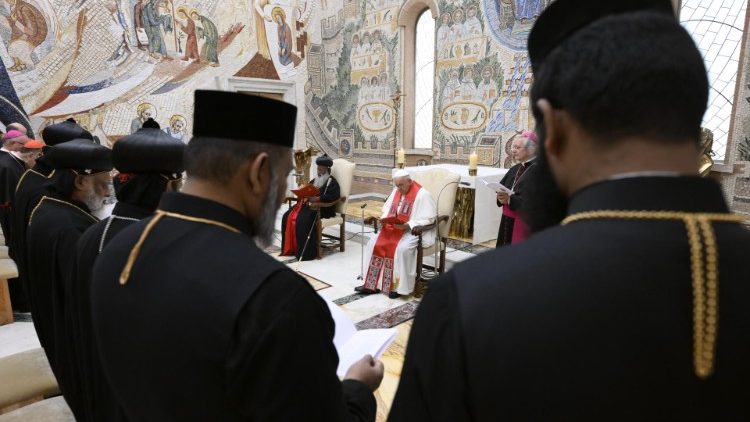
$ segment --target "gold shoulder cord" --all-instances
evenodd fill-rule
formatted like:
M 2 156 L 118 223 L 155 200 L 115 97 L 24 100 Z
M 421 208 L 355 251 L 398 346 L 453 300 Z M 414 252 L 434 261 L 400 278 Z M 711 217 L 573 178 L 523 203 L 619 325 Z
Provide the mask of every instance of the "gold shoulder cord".
M 145 228 L 136 244 L 134 246 L 129 255 L 128 259 L 119 279 L 119 283 L 123 285 L 127 283 L 133 266 L 143 244 L 149 234 L 157 223 L 165 216 L 192 222 L 212 225 L 223 228 L 235 233 L 242 233 L 237 229 L 229 225 L 213 220 L 189 216 L 187 215 L 159 210 L 157 210 L 154 217 Z
M 79 211 L 84 214 L 95 222 L 100 220 L 88 212 L 68 202 L 51 197 L 43 196 L 39 201 L 30 214 L 29 219 L 28 226 L 30 226 L 33 220 L 35 213 L 45 200 L 54 202 L 68 206 L 73 208 Z
M 740 223 L 746 220 L 746 216 L 724 213 L 695 213 L 660 211 L 626 211 L 604 210 L 573 214 L 563 220 L 563 225 L 578 221 L 601 219 L 656 220 L 675 220 L 684 222 L 690 244 L 693 297 L 694 349 L 693 351 L 695 376 L 705 380 L 714 373 L 716 341 L 718 326 L 718 255 L 715 235 L 711 222 L 721 222 Z
M 52 170 L 52 172 L 47 176 L 32 169 L 27 169 L 22 175 L 17 184 L 15 188 L 15 192 L 17 192 L 22 182 L 28 173 L 33 173 L 38 175 L 46 179 L 50 179 L 54 174 L 56 170 Z

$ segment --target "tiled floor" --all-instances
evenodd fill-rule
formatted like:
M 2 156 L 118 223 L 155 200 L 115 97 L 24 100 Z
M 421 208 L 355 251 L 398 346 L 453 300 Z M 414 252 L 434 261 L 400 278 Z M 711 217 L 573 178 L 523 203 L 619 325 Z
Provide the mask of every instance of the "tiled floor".
M 346 251 L 342 253 L 335 249 L 325 253 L 322 259 L 296 263 L 294 259 L 287 257 L 278 257 L 280 233 L 278 231 L 275 245 L 266 250 L 271 254 L 297 271 L 315 285 L 320 286 L 324 284 L 328 286 L 317 290 L 320 295 L 338 305 L 350 319 L 354 321 L 358 329 L 381 328 L 396 327 L 397 337 L 381 357 L 385 367 L 385 375 L 380 389 L 375 393 L 378 405 L 377 421 L 385 421 L 397 389 L 409 334 L 419 301 L 412 297 L 406 297 L 391 299 L 382 294 L 366 295 L 355 293 L 353 288 L 362 284 L 358 277 L 361 273 L 361 244 L 373 235 L 371 226 L 365 227 L 364 240 L 359 233 L 362 229 L 361 218 L 347 217 L 347 239 Z M 448 269 L 453 263 L 463 260 L 490 249 L 488 246 L 471 244 L 463 241 L 450 239 L 447 257 Z M 376 201 L 367 199 L 366 217 L 369 211 L 376 209 L 379 216 L 382 200 L 376 208 Z M 352 207 L 350 203 L 349 212 L 361 212 L 358 206 Z M 280 220 L 284 210 L 277 217 L 277 230 L 280 230 Z M 339 230 L 335 227 L 326 230 Z

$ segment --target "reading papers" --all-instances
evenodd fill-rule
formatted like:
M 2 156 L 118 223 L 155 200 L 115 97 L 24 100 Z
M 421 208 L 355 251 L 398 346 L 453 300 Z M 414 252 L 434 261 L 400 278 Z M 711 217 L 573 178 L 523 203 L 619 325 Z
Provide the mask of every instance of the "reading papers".
M 396 334 L 396 329 L 392 328 L 388 329 L 371 329 L 358 331 L 353 323 L 343 312 L 339 307 L 330 301 L 326 300 L 335 324 L 335 335 L 333 341 L 339 356 L 339 364 L 337 370 L 337 376 L 343 378 L 350 366 L 367 354 L 371 355 L 375 358 L 379 358 L 394 339 Z

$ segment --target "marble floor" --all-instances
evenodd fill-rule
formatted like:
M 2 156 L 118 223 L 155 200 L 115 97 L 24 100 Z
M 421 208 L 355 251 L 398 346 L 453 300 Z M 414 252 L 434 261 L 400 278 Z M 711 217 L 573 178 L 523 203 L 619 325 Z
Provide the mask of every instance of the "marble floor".
M 280 222 L 284 207 L 277 216 L 275 244 L 266 250 L 267 252 L 297 271 L 313 285 L 321 296 L 336 303 L 354 323 L 358 329 L 383 328 L 395 327 L 397 332 L 395 339 L 381 357 L 385 367 L 385 375 L 380 388 L 375 393 L 378 405 L 377 421 L 385 421 L 397 390 L 411 326 L 420 300 L 410 296 L 391 300 L 383 294 L 367 295 L 356 294 L 353 288 L 363 283 L 357 278 L 361 272 L 361 245 L 374 235 L 371 226 L 366 226 L 362 235 L 361 217 L 347 217 L 346 229 L 347 233 L 346 251 L 342 253 L 337 248 L 325 251 L 322 259 L 318 260 L 298 262 L 292 257 L 280 257 Z M 446 257 L 446 265 L 448 269 L 455 263 L 472 257 L 479 253 L 490 249 L 489 245 L 472 245 L 464 241 L 450 239 Z M 338 234 L 338 226 L 326 229 L 332 234 Z M 376 201 L 368 199 L 368 208 L 374 208 Z M 432 257 L 426 257 L 425 262 L 431 265 Z

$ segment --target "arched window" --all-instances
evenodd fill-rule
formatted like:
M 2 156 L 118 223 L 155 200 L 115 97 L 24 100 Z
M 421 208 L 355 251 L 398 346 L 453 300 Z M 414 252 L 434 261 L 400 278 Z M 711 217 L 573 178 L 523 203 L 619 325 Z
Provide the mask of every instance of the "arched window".
M 435 54 L 435 22 L 429 8 L 422 11 L 416 23 L 414 75 L 415 79 L 414 122 L 414 148 L 432 149 L 433 129 L 433 112 L 434 80 L 435 74 L 434 70 Z

